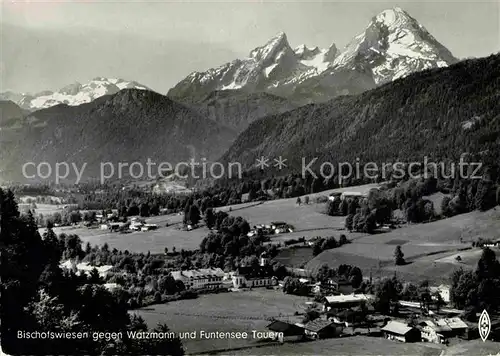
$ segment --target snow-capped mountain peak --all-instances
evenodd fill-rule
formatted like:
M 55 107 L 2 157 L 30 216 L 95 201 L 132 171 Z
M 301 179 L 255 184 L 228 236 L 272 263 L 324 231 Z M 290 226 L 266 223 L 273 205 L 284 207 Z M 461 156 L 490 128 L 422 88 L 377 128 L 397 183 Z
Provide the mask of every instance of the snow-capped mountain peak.
M 338 56 L 339 52 L 335 43 L 332 43 L 325 53 L 325 61 L 332 62 L 332 64 L 337 56 Z
M 299 96 L 301 100 L 308 95 L 326 100 L 336 95 L 357 93 L 421 70 L 446 66 L 457 61 L 452 54 L 431 35 L 427 30 L 405 11 L 398 7 L 385 10 L 373 17 L 365 30 L 355 37 L 343 50 L 339 51 L 334 42 L 327 50 L 303 44 L 292 50 L 285 33 L 281 32 L 270 39 L 266 44 L 251 51 L 248 58 L 235 60 L 219 67 L 202 72 L 194 72 L 169 91 L 170 97 L 177 98 L 203 96 L 213 91 L 237 89 L 249 91 L 264 91 L 283 96 Z
M 294 53 L 302 60 L 310 59 L 315 56 L 322 51 L 317 46 L 312 48 L 308 47 L 304 44 L 298 46 L 294 49 Z
M 410 15 L 399 7 L 396 7 L 391 9 L 387 9 L 383 11 L 376 16 L 375 17 L 375 21 L 383 23 L 388 27 L 397 27 L 402 25 L 408 21 L 414 20 Z
M 446 66 L 456 61 L 452 54 L 431 35 L 420 23 L 401 8 L 386 9 L 374 17 L 364 32 L 355 37 L 346 47 L 334 62 L 335 66 L 342 67 L 352 67 L 360 65 L 371 69 L 376 83 L 381 84 L 403 77 L 413 72 L 431 68 Z
M 32 111 L 62 104 L 74 106 L 92 101 L 102 96 L 113 94 L 123 89 L 131 88 L 146 90 L 149 88 L 134 81 L 128 81 L 116 78 L 112 78 L 96 77 L 87 83 L 83 84 L 76 82 L 68 85 L 54 92 L 50 91 L 45 91 L 32 95 L 23 93 L 14 95 L 8 92 L 0 94 L 0 98 L 11 100 L 15 98 L 14 102 L 24 109 Z
M 219 67 L 210 69 L 204 72 L 194 72 L 170 90 L 169 95 L 173 97 L 182 97 L 188 95 L 203 95 L 215 90 L 227 90 L 240 89 L 250 91 L 267 91 L 277 87 L 290 86 L 299 81 L 322 72 L 331 65 L 337 51 L 334 44 L 333 56 L 331 49 L 321 49 L 317 47 L 309 47 L 302 45 L 293 50 L 290 46 L 287 37 L 283 31 L 274 36 L 263 45 L 252 50 L 247 58 L 234 60 Z
M 280 32 L 269 40 L 264 46 L 256 48 L 250 52 L 249 57 L 257 61 L 262 62 L 268 62 L 276 59 L 276 56 L 283 52 L 292 52 L 288 42 L 286 34 L 284 32 Z

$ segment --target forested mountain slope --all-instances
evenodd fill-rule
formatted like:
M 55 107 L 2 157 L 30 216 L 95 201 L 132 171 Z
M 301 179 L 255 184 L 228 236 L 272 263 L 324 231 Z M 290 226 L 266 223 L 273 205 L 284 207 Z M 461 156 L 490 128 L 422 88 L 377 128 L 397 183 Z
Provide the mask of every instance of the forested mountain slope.
M 264 118 L 253 123 L 242 133 L 224 156 L 223 161 L 239 161 L 248 168 L 255 164 L 255 160 L 262 155 L 270 157 L 282 156 L 287 159 L 288 168 L 300 171 L 303 156 L 307 162 L 314 157 L 318 157 L 318 163 L 327 160 L 333 162 L 352 161 L 358 157 L 363 161 L 379 160 L 392 163 L 397 160 L 422 159 L 425 154 L 432 158 L 457 159 L 463 152 L 483 152 L 487 150 L 497 154 L 500 141 L 500 54 L 485 58 L 462 61 L 449 67 L 419 72 L 356 96 L 341 96 L 327 103 L 307 105 L 285 113 Z
M 240 133 L 256 120 L 269 115 L 281 113 L 296 107 L 286 99 L 278 96 L 262 92 L 249 93 L 239 90 L 223 90 L 212 92 L 202 98 L 188 97 L 179 98 L 175 99 L 197 112 L 203 116 Z
M 113 95 L 101 97 L 90 103 L 77 106 L 59 105 L 32 113 L 27 123 L 20 128 L 0 131 L 0 143 L 3 149 L 0 154 L 0 167 L 4 178 L 20 179 L 22 165 L 27 162 L 48 162 L 53 168 L 56 162 L 63 162 L 88 165 L 85 173 L 94 177 L 98 177 L 101 162 L 110 162 L 117 166 L 118 162 L 139 162 L 145 166 L 148 158 L 155 162 L 169 162 L 173 165 L 182 160 L 207 158 L 209 160 L 219 157 L 235 137 L 235 132 L 217 123 L 162 95 L 147 90 L 125 89 Z

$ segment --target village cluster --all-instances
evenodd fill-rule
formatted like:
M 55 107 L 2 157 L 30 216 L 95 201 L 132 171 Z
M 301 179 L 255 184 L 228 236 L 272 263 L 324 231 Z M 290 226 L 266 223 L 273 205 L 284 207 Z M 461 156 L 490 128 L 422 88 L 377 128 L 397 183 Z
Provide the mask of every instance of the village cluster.
M 267 328 L 271 335 L 275 335 L 276 341 L 285 342 L 306 339 L 318 339 L 351 335 L 363 335 L 378 336 L 401 342 L 428 342 L 446 344 L 453 338 L 469 339 L 475 337 L 476 327 L 457 316 L 464 311 L 445 306 L 450 302 L 450 286 L 444 285 L 430 287 L 431 292 L 440 294 L 444 306 L 438 306 L 434 311 L 426 308 L 418 302 L 399 301 L 398 306 L 400 318 L 396 318 L 377 314 L 371 306 L 376 296 L 369 294 L 355 294 L 351 283 L 344 280 L 330 279 L 325 283 L 315 282 L 308 278 L 299 278 L 300 282 L 309 288 L 311 297 L 322 295 L 323 297 L 306 302 L 309 311 L 315 311 L 318 315 L 314 319 L 304 323 L 298 310 L 296 318 L 276 318 L 271 320 Z M 243 293 L 251 288 L 262 288 L 273 289 L 279 294 L 283 288 L 283 281 L 279 281 L 273 274 L 273 270 L 265 253 L 260 258 L 259 267 L 239 267 L 234 271 L 226 273 L 221 268 L 198 269 L 172 272 L 173 279 L 183 282 L 186 288 L 197 290 L 205 289 L 226 290 Z M 414 318 L 414 322 L 409 324 L 405 316 Z
M 267 235 L 287 233 L 293 233 L 294 231 L 293 227 L 285 222 L 273 222 L 270 224 L 260 224 L 253 227 L 250 232 L 246 233 L 248 237 L 252 237 L 260 234 L 263 235 Z
M 357 293 L 351 282 L 340 277 L 321 281 L 316 280 L 304 270 L 293 268 L 289 273 L 297 278 L 303 289 L 308 290 L 309 300 L 304 308 L 297 308 L 295 317 L 277 317 L 270 319 L 267 328 L 268 335 L 274 335 L 271 339 L 282 343 L 291 341 L 360 335 L 383 337 L 389 340 L 403 342 L 427 342 L 447 345 L 452 340 L 477 338 L 477 326 L 459 317 L 464 311 L 450 307 L 450 285 L 429 286 L 433 298 L 434 310 L 428 304 L 411 301 L 399 300 L 394 307 L 399 311 L 393 315 L 382 315 L 372 306 L 375 301 L 375 295 Z M 175 270 L 170 272 L 173 279 L 182 283 L 186 289 L 196 292 L 221 292 L 242 293 L 255 288 L 265 288 L 277 293 L 285 293 L 284 281 L 277 278 L 269 256 L 265 253 L 260 255 L 258 267 L 241 265 L 228 272 L 220 268 L 204 268 Z M 105 215 L 97 214 L 95 223 L 101 229 L 116 232 L 146 231 L 158 229 L 157 224 L 148 224 L 143 217 L 130 217 L 125 221 L 117 221 L 116 212 Z M 294 233 L 294 227 L 286 222 L 275 221 L 270 223 L 256 225 L 247 233 L 247 237 Z M 330 202 L 355 198 L 366 198 L 367 194 L 359 192 L 332 193 L 328 198 Z M 88 274 L 94 268 L 87 263 L 81 263 L 75 266 L 67 263 L 61 267 L 76 269 Z M 97 270 L 103 278 L 113 266 L 101 266 Z M 107 283 L 103 286 L 110 291 L 121 287 L 115 283 Z M 185 223 L 184 229 L 190 230 L 195 227 Z M 307 244 L 315 244 L 312 238 Z M 436 301 L 436 294 L 441 297 Z
M 154 224 L 146 223 L 145 219 L 137 217 L 133 217 L 130 221 L 124 222 L 112 222 L 112 221 L 100 224 L 100 229 L 103 230 L 126 232 L 129 231 L 149 231 L 158 229 L 158 225 Z
M 411 249 L 413 245 L 402 239 L 386 238 L 387 251 L 394 249 L 394 270 L 404 276 L 392 279 L 381 273 L 372 280 L 372 272 L 363 278 L 363 265 L 343 251 L 355 247 L 359 238 L 370 240 L 372 235 L 392 232 L 404 227 L 400 217 L 404 215 L 401 210 L 394 214 L 392 208 L 388 208 L 389 185 L 356 190 L 350 188 L 319 195 L 304 195 L 274 206 L 272 211 L 262 202 L 241 198 L 243 205 L 208 207 L 208 198 L 182 204 L 175 208 L 156 208 L 154 214 L 142 210 L 143 204 L 122 214 L 122 209 L 84 210 L 82 219 L 70 223 L 86 232 L 94 228 L 94 234 L 108 237 L 116 234 L 138 232 L 129 236 L 131 241 L 152 240 L 179 235 L 187 239 L 202 240 L 198 247 L 174 246 L 174 241 L 146 255 L 113 249 L 88 246 L 85 258 L 62 263 L 61 267 L 89 275 L 90 279 L 100 282 L 109 291 L 124 295 L 132 313 L 142 316 L 146 307 L 153 306 L 162 315 L 168 315 L 175 306 L 174 313 L 187 322 L 173 327 L 176 332 L 183 329 L 212 332 L 219 327 L 223 333 L 256 331 L 269 336 L 259 342 L 276 345 L 299 341 L 310 341 L 314 344 L 324 344 L 314 340 L 355 336 L 379 338 L 383 344 L 421 342 L 437 344 L 428 347 L 440 349 L 464 340 L 479 338 L 478 326 L 467 307 L 456 303 L 455 294 L 456 286 L 441 284 L 443 279 L 431 280 L 437 285 L 414 285 L 415 278 L 405 282 L 403 255 L 400 244 Z M 223 310 L 197 309 L 190 300 L 200 297 L 200 305 L 239 305 L 240 300 L 252 306 L 252 312 L 236 316 Z M 454 242 L 461 253 L 449 258 L 458 264 L 467 258 L 467 252 L 482 247 L 499 247 L 496 238 L 482 241 L 472 241 L 472 247 L 461 241 Z M 369 201 L 380 207 L 377 214 L 367 215 L 361 207 Z M 316 221 L 304 224 L 301 220 L 304 214 L 311 214 L 323 208 L 322 215 L 315 214 Z M 337 237 L 324 232 L 311 233 L 311 225 L 316 232 L 329 225 L 329 230 L 340 231 Z M 390 292 L 381 292 L 385 287 L 384 280 L 395 280 Z M 499 330 L 498 316 L 492 314 L 492 329 Z M 361 221 L 366 227 L 373 216 L 371 229 L 357 228 Z M 262 304 L 268 297 L 270 302 L 261 310 L 253 303 Z M 201 339 L 194 342 L 186 340 L 187 346 L 196 348 Z M 257 346 L 250 340 L 239 344 L 251 348 Z M 256 326 L 244 324 L 238 320 L 254 320 Z M 211 318 L 231 321 L 211 324 Z M 216 342 L 206 348 L 230 345 Z M 304 261 L 312 261 L 317 256 L 318 262 L 309 264 Z M 236 210 L 242 210 L 242 216 L 235 216 Z M 71 206 L 65 204 L 64 209 L 69 211 Z M 380 235 L 381 241 L 388 235 Z M 383 262 L 389 261 L 386 255 Z

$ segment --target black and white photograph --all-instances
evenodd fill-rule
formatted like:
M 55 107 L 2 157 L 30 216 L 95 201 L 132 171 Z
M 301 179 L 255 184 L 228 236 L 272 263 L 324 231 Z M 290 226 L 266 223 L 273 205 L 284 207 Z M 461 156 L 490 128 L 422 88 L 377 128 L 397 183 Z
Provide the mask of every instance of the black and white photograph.
M 219 0 L 0 0 L 0 355 L 76 355 L 393 356 L 500 356 L 500 2 L 496 0 L 389 1 Z

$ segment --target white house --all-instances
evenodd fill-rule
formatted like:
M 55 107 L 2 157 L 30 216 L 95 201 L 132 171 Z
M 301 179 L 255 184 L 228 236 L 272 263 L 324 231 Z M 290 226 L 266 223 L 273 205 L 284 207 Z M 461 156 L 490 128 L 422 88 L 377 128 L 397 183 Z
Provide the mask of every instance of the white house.
M 222 285 L 225 274 L 223 270 L 219 268 L 211 268 L 207 269 L 200 269 L 181 271 L 175 271 L 171 272 L 172 277 L 176 280 L 182 281 L 187 289 L 206 289 L 204 288 L 213 289 L 217 289 L 222 288 Z
M 448 285 L 442 284 L 438 286 L 433 286 L 429 287 L 430 292 L 433 293 L 438 292 L 445 303 L 449 303 L 450 301 L 450 286 Z
M 91 271 L 95 268 L 98 272 L 100 277 L 106 277 L 108 273 L 113 267 L 112 265 L 94 266 L 89 264 L 89 262 L 84 262 L 76 264 L 76 262 L 71 260 L 68 260 L 63 263 L 60 264 L 60 267 L 66 269 L 76 269 L 76 273 L 79 274 L 84 273 L 88 275 L 90 275 Z
M 436 343 L 440 344 L 445 342 L 446 340 L 445 334 L 452 330 L 449 326 L 445 325 L 438 325 L 430 320 L 426 320 L 419 323 L 421 334 L 422 340 L 429 342 Z
M 114 231 L 119 230 L 119 229 L 124 227 L 127 224 L 125 223 L 109 223 L 108 226 L 110 230 Z
M 135 231 L 140 231 L 142 228 L 144 224 L 140 221 L 136 220 L 132 220 L 131 225 L 130 223 L 129 229 Z
M 342 194 L 343 193 L 337 192 L 333 192 L 335 193 L 331 193 L 328 198 L 330 201 L 334 201 L 340 199 L 340 198 Z
M 389 321 L 381 330 L 387 339 L 391 340 L 395 340 L 403 342 L 412 342 L 421 341 L 421 332 L 417 328 L 411 327 L 401 322 L 395 321 Z
M 264 252 L 261 256 L 260 264 L 258 268 L 248 266 L 242 266 L 237 268 L 232 277 L 233 285 L 234 289 L 243 288 L 247 288 L 262 287 L 273 286 L 277 284 L 277 279 L 273 275 L 273 268 L 268 263 L 268 257 Z
M 486 247 L 498 247 L 496 248 L 500 247 L 500 239 L 498 239 L 496 240 L 486 244 L 483 245 Z
M 159 227 L 155 224 L 145 224 L 141 227 L 141 231 L 146 231 L 155 230 Z
M 455 317 L 453 318 L 449 318 L 430 320 L 426 320 L 419 323 L 422 339 L 428 342 L 439 343 L 445 343 L 447 339 L 452 337 L 459 336 L 463 336 L 467 334 L 468 330 L 468 325 L 459 318 Z
M 122 286 L 120 284 L 114 283 L 106 283 L 103 285 L 105 289 L 111 292 L 122 289 Z

